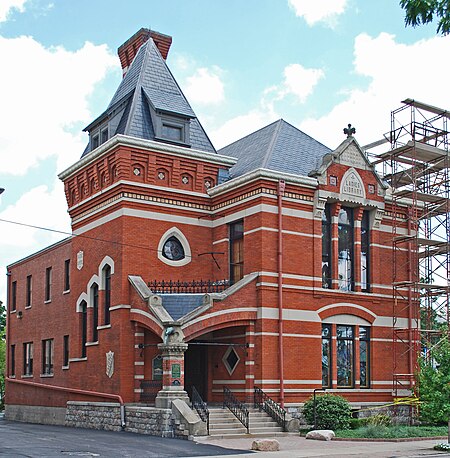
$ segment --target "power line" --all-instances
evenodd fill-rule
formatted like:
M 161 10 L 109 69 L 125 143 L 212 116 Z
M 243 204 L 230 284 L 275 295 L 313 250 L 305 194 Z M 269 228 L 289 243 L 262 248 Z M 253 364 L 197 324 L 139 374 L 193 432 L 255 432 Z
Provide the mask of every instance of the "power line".
M 147 246 L 137 245 L 112 240 L 108 240 L 90 236 L 81 234 L 75 234 L 65 231 L 43 227 L 25 223 L 3 219 L 0 218 L 0 222 L 2 222 L 16 225 L 31 228 L 60 234 L 65 235 L 72 237 L 79 237 L 100 242 L 109 243 L 127 247 L 137 248 L 155 252 L 158 253 L 162 253 L 162 251 L 157 249 L 152 248 Z M 193 256 L 185 253 L 186 257 L 192 258 Z

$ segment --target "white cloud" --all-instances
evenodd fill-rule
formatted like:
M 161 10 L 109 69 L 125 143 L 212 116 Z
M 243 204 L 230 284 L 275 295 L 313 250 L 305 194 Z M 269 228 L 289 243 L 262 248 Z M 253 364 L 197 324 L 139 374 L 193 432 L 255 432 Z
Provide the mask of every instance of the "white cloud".
M 10 39 L 0 37 L 0 53 L 5 62 L 15 63 L 0 73 L 0 98 L 2 102 L 0 113 L 0 147 L 3 157 L 8 157 L 7 161 L 0 161 L 0 173 L 7 173 L 15 175 L 24 175 L 28 169 L 42 160 L 53 156 L 59 158 L 58 170 L 78 159 L 85 146 L 82 134 L 72 135 L 68 130 L 76 123 L 89 121 L 90 117 L 88 97 L 92 92 L 96 83 L 102 80 L 110 69 L 117 66 L 117 59 L 109 51 L 105 45 L 97 46 L 87 42 L 82 48 L 74 52 L 68 51 L 61 47 L 46 48 L 32 38 L 23 36 L 18 38 Z
M 218 104 L 224 100 L 224 85 L 221 79 L 221 75 L 222 71 L 219 67 L 215 66 L 211 68 L 200 67 L 196 70 L 195 74 L 187 78 L 184 91 L 189 101 L 195 104 L 202 104 L 206 105 L 211 104 Z M 185 65 L 187 63 L 180 61 L 179 64 Z
M 257 107 L 249 111 L 245 114 L 237 116 L 225 122 L 218 128 L 209 130 L 210 136 L 216 148 L 221 148 L 244 136 L 249 134 L 280 118 L 275 107 L 276 102 L 280 102 L 290 95 L 294 95 L 298 102 L 304 103 L 320 79 L 324 77 L 323 71 L 319 69 L 308 69 L 299 64 L 290 64 L 284 68 L 284 80 L 278 85 L 274 85 L 267 88 L 263 91 Z
M 310 27 L 319 22 L 322 22 L 329 26 L 334 26 L 337 18 L 340 15 L 345 11 L 347 4 L 347 0 L 288 0 L 289 5 L 298 17 L 303 17 Z
M 36 187 L 23 194 L 14 204 L 7 207 L 0 214 L 0 219 L 63 231 L 71 232 L 70 223 L 64 192 L 63 183 L 56 179 L 50 186 L 42 185 Z M 0 221 L 0 265 L 3 267 L 68 236 L 67 235 Z M 6 285 L 5 278 L 3 275 L 0 279 L 0 300 L 4 300 L 6 296 Z M 4 272 L 4 268 L 0 269 Z
M 291 93 L 297 97 L 301 103 L 305 102 L 306 98 L 312 93 L 315 86 L 316 86 L 320 79 L 324 77 L 324 72 L 320 69 L 308 69 L 299 64 L 290 64 L 284 70 L 284 86 L 283 95 Z
M 219 149 L 255 131 L 265 126 L 279 118 L 279 115 L 274 111 L 261 108 L 252 110 L 245 114 L 233 118 L 224 123 L 220 128 L 210 131 L 210 136 L 216 148 Z
M 7 20 L 9 15 L 13 9 L 14 9 L 20 12 L 24 12 L 24 4 L 25 4 L 27 0 L 1 0 L 0 3 L 0 22 L 3 22 Z
M 356 37 L 354 47 L 354 68 L 356 73 L 370 78 L 371 81 L 366 89 L 354 89 L 349 91 L 344 101 L 338 104 L 327 114 L 317 119 L 308 119 L 300 125 L 301 129 L 334 149 L 344 138 L 342 130 L 350 121 L 356 128 L 356 137 L 361 145 L 380 139 L 390 128 L 390 111 L 401 106 L 401 101 L 407 98 L 411 98 L 446 109 L 450 108 L 450 92 L 444 89 L 448 86 L 448 73 L 443 65 L 438 64 L 447 53 L 450 45 L 450 36 L 433 38 L 408 45 L 396 42 L 395 36 L 383 33 L 374 38 L 362 33 Z

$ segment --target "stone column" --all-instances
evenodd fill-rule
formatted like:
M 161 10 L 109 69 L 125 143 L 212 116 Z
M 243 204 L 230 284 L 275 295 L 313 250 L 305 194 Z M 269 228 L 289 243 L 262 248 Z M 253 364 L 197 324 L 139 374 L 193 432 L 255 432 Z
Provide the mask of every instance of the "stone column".
M 172 399 L 181 399 L 188 403 L 189 399 L 188 395 L 184 389 L 184 352 L 188 349 L 188 344 L 181 342 L 170 342 L 166 338 L 164 343 L 157 345 L 162 354 L 163 362 L 163 387 L 161 391 L 159 391 L 155 401 L 155 406 L 158 408 L 171 408 Z

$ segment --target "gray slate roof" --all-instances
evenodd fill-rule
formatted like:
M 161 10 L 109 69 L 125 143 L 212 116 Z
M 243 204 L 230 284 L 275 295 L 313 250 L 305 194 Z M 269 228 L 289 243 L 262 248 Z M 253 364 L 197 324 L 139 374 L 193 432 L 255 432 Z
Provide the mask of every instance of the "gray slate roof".
M 318 168 L 324 155 L 331 152 L 330 149 L 285 121 L 281 119 L 219 150 L 219 154 L 238 158 L 237 163 L 231 168 L 230 173 L 231 179 L 240 176 L 257 169 L 261 168 L 298 175 L 306 176 L 312 171 Z
M 85 129 L 91 131 L 107 119 L 111 119 L 119 113 L 120 117 L 115 123 L 110 122 L 110 128 L 109 137 L 120 134 L 151 140 L 155 140 L 155 132 L 150 111 L 154 109 L 183 116 L 190 119 L 190 135 L 189 144 L 193 148 L 208 152 L 216 153 L 216 151 L 170 71 L 151 37 L 149 40 L 141 46 L 124 78 L 121 82 L 106 111 Z M 89 145 L 83 154 L 84 155 L 91 151 Z M 114 131 L 110 131 L 112 125 L 117 126 Z
M 203 300 L 204 294 L 159 294 L 162 300 L 162 305 L 175 321 L 179 320 L 182 317 L 195 309 L 199 307 L 203 304 Z

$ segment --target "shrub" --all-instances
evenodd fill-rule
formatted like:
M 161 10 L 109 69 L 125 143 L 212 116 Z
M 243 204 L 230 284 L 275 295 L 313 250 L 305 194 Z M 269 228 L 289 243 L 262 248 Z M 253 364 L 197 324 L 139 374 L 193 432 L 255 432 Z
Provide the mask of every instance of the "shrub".
M 431 351 L 428 359 L 421 358 L 419 361 L 420 365 L 420 370 L 418 374 L 418 380 L 419 392 L 415 394 L 420 396 L 421 405 L 420 408 L 420 420 L 424 423 L 432 425 L 446 425 L 450 416 L 450 345 L 446 337 Z
M 347 400 L 340 396 L 328 394 L 324 394 L 316 397 L 316 407 L 317 427 L 321 429 L 330 429 L 334 430 L 339 429 L 347 429 L 350 427 L 351 413 L 351 408 Z M 314 401 L 312 396 L 304 405 L 303 412 L 306 419 L 309 424 L 314 424 Z
M 390 426 L 392 422 L 391 417 L 385 414 L 380 413 L 367 418 L 365 422 L 365 424 L 369 425 L 378 426 Z

